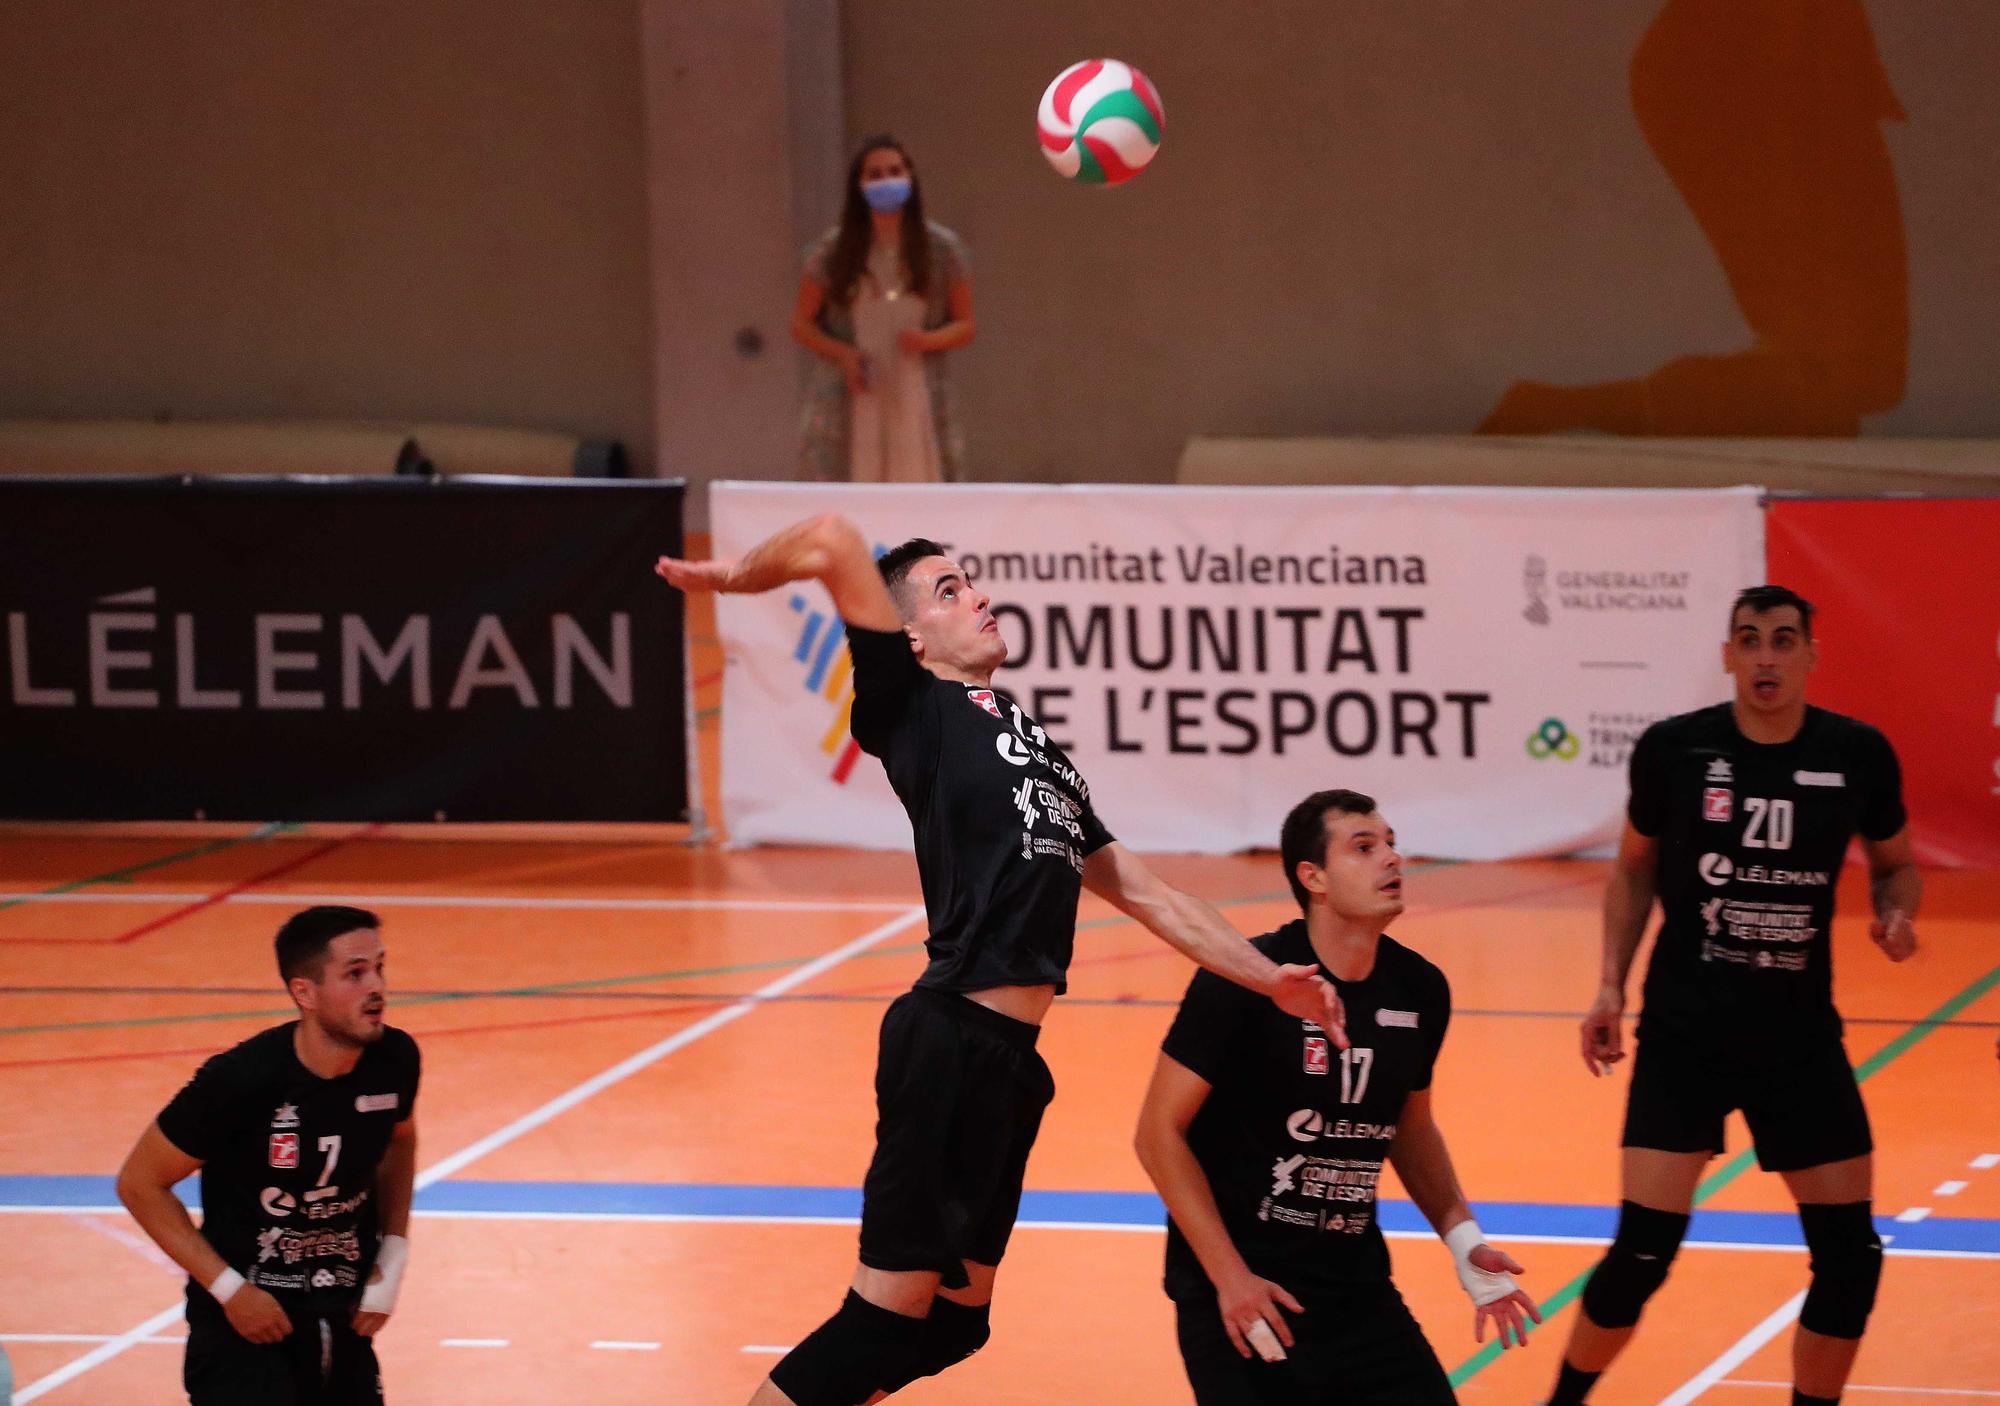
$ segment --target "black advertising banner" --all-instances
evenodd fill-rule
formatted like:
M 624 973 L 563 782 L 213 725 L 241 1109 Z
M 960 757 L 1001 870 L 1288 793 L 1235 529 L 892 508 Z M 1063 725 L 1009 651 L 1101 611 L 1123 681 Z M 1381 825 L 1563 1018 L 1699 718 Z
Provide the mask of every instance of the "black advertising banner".
M 660 821 L 686 818 L 686 744 L 682 599 L 651 573 L 655 556 L 681 549 L 683 485 L 593 481 L 228 479 L 0 480 L 0 611 L 6 633 L 5 684 L 0 689 L 0 817 L 44 819 Z

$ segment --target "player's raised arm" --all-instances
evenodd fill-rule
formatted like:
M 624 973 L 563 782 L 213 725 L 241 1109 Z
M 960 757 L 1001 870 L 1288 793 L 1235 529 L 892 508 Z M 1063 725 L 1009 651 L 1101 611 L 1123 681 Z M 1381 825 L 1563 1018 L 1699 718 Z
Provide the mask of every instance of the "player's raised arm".
M 1276 964 L 1262 954 L 1210 904 L 1163 881 L 1135 855 L 1115 841 L 1092 852 L 1084 861 L 1083 885 L 1203 967 L 1239 985 L 1269 997 L 1283 1011 L 1321 1025 L 1338 1048 L 1348 1048 L 1340 997 L 1313 965 Z
M 736 559 L 693 561 L 662 557 L 656 563 L 656 573 L 682 591 L 757 594 L 794 581 L 813 579 L 824 583 L 841 618 L 849 624 L 877 631 L 896 631 L 903 625 L 863 535 L 847 520 L 835 514 L 824 514 L 784 528 Z
M 1452 1252 L 1458 1276 L 1475 1307 L 1474 1336 L 1480 1342 L 1490 1322 L 1504 1348 L 1527 1343 L 1526 1320 L 1542 1321 L 1533 1299 L 1514 1282 L 1512 1275 L 1525 1272 L 1520 1264 L 1486 1242 L 1457 1180 L 1444 1138 L 1432 1112 L 1431 1091 L 1427 1088 L 1413 1091 L 1405 1101 L 1389 1157 L 1411 1198 Z
M 1601 1075 L 1625 1056 L 1622 1025 L 1627 978 L 1653 905 L 1657 883 L 1658 841 L 1639 832 L 1628 819 L 1610 873 L 1603 902 L 1602 962 L 1600 988 L 1581 1026 L 1581 1058 L 1593 1075 Z
M 274 1297 L 248 1282 L 225 1261 L 201 1234 L 172 1188 L 204 1165 L 175 1146 L 155 1123 L 150 1123 L 121 1167 L 116 1184 L 117 1194 L 134 1219 L 159 1248 L 217 1299 L 235 1330 L 252 1343 L 278 1343 L 291 1334 L 291 1323 Z

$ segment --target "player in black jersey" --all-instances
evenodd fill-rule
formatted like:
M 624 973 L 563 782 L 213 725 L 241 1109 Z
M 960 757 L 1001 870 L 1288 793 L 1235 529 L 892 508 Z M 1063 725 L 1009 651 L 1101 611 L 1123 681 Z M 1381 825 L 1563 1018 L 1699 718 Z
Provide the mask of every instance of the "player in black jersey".
M 823 516 L 782 531 L 733 562 L 659 561 L 658 573 L 678 588 L 754 593 L 808 577 L 824 582 L 847 628 L 854 668 L 853 737 L 883 765 L 910 818 L 930 929 L 928 966 L 913 991 L 893 1002 L 882 1024 L 877 1077 L 877 1148 L 864 1184 L 859 1266 L 842 1308 L 779 1363 L 753 1399 L 757 1406 L 857 1406 L 962 1361 L 986 1341 L 993 1279 L 1017 1215 L 1026 1162 L 1054 1084 L 1034 1046 L 1041 1021 L 1066 982 L 1080 888 L 1088 887 L 1205 967 L 1267 996 L 1294 1019 L 1316 1020 L 1339 1043 L 1339 999 L 1310 960 L 1279 966 L 1254 948 L 1208 904 L 1168 886 L 1110 837 L 1075 766 L 992 677 L 1007 655 L 988 600 L 934 541 L 912 539 L 875 562 L 861 534 L 839 517 Z
M 1447 1376 L 1395 1288 L 1376 1212 L 1377 1183 L 1385 1156 L 1450 1249 L 1475 1308 L 1475 1338 L 1493 1323 L 1505 1347 L 1526 1341 L 1524 1317 L 1540 1322 L 1535 1305 L 1510 1277 L 1522 1267 L 1485 1242 L 1461 1191 L 1431 1105 L 1430 1085 L 1451 1012 L 1449 984 L 1436 966 L 1382 932 L 1405 908 L 1396 839 L 1371 798 L 1346 789 L 1310 795 L 1288 814 L 1281 831 L 1281 858 L 1304 917 L 1254 941 L 1275 962 L 1317 962 L 1334 981 L 1343 1001 L 1349 1047 L 1335 1052 L 1319 1032 L 1203 971 L 1195 976 L 1165 1040 L 1140 1116 L 1136 1151 L 1169 1208 L 1165 1286 L 1176 1305 L 1180 1347 L 1199 1406 L 1415 1406 L 1455 1401 Z
M 263 1032 L 208 1060 L 143 1133 L 118 1175 L 119 1197 L 147 1234 L 189 1274 L 184 1382 L 192 1406 L 375 1406 L 384 1397 L 372 1340 L 392 1312 L 405 1260 L 416 1156 L 417 1046 L 408 1034 L 384 1024 L 384 952 L 375 915 L 346 906 L 302 910 L 283 925 L 275 941 L 279 968 L 300 1019 Z M 198 1231 L 171 1188 L 199 1170 L 203 1224 Z
M 1894 962 L 1913 953 L 1920 880 L 1912 857 L 1895 751 L 1876 728 L 1806 704 L 1804 686 L 1816 660 L 1811 603 L 1777 585 L 1746 589 L 1734 604 L 1722 659 L 1735 684 L 1734 701 L 1667 719 L 1647 728 L 1631 755 L 1628 818 L 1605 898 L 1603 984 L 1581 1027 L 1583 1061 L 1595 1076 L 1623 1057 L 1624 983 L 1655 897 L 1663 913 L 1646 982 L 1623 1139 L 1621 1211 L 1615 1239 L 1585 1289 L 1552 1403 L 1577 1406 L 1624 1345 L 1679 1248 L 1705 1162 L 1723 1150 L 1725 1115 L 1742 1109 L 1762 1168 L 1781 1174 L 1798 1205 L 1812 1273 L 1793 1345 L 1795 1406 L 1838 1401 L 1874 1301 L 1883 1258 L 1872 1220 L 1872 1138 L 1832 997 L 1830 932 L 1836 885 L 1851 838 L 1859 833 L 1871 875 L 1872 938 Z

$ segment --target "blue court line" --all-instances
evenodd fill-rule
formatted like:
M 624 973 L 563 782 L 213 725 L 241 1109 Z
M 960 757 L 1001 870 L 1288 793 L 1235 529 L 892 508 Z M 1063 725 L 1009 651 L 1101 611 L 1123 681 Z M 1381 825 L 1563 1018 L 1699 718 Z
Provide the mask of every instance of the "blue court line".
M 417 1211 L 500 1216 L 652 1216 L 686 1218 L 854 1221 L 860 1214 L 859 1188 L 819 1186 L 447 1180 L 417 1193 Z M 1163 1226 L 1165 1208 L 1151 1192 L 1030 1190 L 1023 1195 L 1021 1222 L 1115 1229 Z M 1616 1207 L 1532 1202 L 1481 1202 L 1476 1208 L 1482 1227 L 1497 1240 L 1550 1237 L 1606 1243 L 1615 1229 Z M 1687 1239 L 1703 1244 L 1749 1248 L 1804 1248 L 1798 1222 L 1791 1212 L 1696 1210 Z M 2000 1256 L 2000 1219 L 1934 1216 L 1913 1225 L 1877 1218 L 1878 1231 L 1901 1251 L 1939 1250 Z M 0 1211 L 21 1207 L 99 1208 L 117 1205 L 113 1178 L 100 1176 L 15 1176 L 0 1176 Z M 1423 1235 L 1430 1229 L 1414 1205 L 1399 1199 L 1379 1202 L 1380 1221 L 1385 1232 Z M 177 1189 L 184 1202 L 195 1204 L 195 1182 L 191 1178 Z

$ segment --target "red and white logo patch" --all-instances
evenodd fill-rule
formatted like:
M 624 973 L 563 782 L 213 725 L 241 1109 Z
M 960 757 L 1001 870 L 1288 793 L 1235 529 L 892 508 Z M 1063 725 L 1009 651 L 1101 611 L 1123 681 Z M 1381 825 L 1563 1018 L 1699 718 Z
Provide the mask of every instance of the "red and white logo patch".
M 1731 819 L 1733 803 L 1732 793 L 1728 788 L 1710 787 L 1705 789 L 1703 803 L 1703 819 L 1709 822 L 1727 822 Z
M 1304 1072 L 1310 1075 L 1326 1075 L 1329 1070 L 1329 1047 L 1326 1038 L 1319 1036 L 1307 1036 L 1304 1041 Z
M 992 689 L 970 689 L 967 696 L 970 700 L 997 719 L 1002 716 Z
M 285 1169 L 296 1169 L 299 1164 L 299 1136 L 295 1133 L 272 1133 L 269 1142 L 269 1165 L 274 1168 Z

